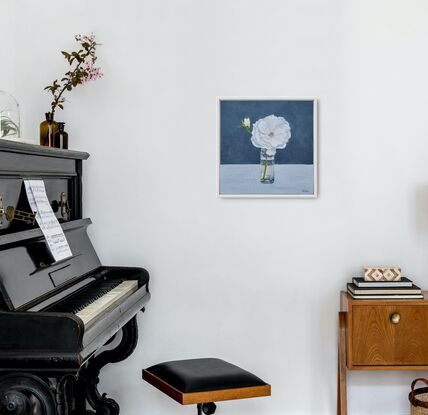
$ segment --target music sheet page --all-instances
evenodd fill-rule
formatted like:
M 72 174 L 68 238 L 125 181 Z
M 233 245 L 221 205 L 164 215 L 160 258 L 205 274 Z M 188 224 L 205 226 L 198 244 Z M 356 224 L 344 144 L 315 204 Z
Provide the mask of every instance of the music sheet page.
M 64 233 L 53 211 L 46 194 L 45 186 L 43 180 L 24 180 L 27 195 L 30 206 L 33 212 L 36 212 L 36 220 L 45 237 L 51 252 L 55 260 L 58 261 L 73 256 Z

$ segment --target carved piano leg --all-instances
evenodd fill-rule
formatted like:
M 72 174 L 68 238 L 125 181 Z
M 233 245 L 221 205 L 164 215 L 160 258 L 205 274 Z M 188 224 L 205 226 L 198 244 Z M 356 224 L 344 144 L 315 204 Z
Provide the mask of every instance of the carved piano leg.
M 106 397 L 106 394 L 101 395 L 97 388 L 99 381 L 99 374 L 101 369 L 108 364 L 122 361 L 132 354 L 137 344 L 138 338 L 138 330 L 136 316 L 122 328 L 122 338 L 119 345 L 114 349 L 105 351 L 94 358 L 90 359 L 86 367 L 82 368 L 79 378 L 83 384 L 85 391 L 86 399 L 90 405 L 95 411 L 95 415 L 115 415 L 119 414 L 120 410 L 119 404 L 111 398 Z M 91 414 L 91 411 L 86 412 Z
M 31 374 L 25 373 L 13 373 L 0 377 L 0 414 L 17 415 L 26 415 L 30 414 L 45 415 L 56 415 L 56 404 L 54 394 L 48 385 L 40 378 Z

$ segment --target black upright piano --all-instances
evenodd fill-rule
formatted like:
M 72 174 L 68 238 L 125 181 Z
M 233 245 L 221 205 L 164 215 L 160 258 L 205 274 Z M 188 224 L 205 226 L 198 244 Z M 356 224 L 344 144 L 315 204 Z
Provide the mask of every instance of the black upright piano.
M 82 162 L 89 157 L 88 153 L 66 150 L 61 150 L 0 140 L 0 414 L 17 415 L 80 415 L 91 414 L 114 415 L 119 413 L 119 404 L 104 394 L 100 394 L 97 388 L 99 372 L 106 364 L 126 359 L 134 350 L 138 340 L 136 314 L 143 310 L 150 298 L 148 286 L 149 275 L 145 268 L 102 266 L 86 231 L 92 220 L 82 217 Z M 72 256 L 59 261 L 54 260 L 28 202 L 24 183 L 24 179 L 36 179 L 44 181 L 48 199 L 69 243 Z

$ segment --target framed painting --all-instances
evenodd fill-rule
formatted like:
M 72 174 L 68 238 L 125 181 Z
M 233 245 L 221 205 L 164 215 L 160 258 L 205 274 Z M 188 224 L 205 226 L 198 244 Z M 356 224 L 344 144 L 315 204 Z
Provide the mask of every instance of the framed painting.
M 260 197 L 313 198 L 317 197 L 317 100 L 312 98 L 234 98 L 218 98 L 218 196 L 223 197 Z

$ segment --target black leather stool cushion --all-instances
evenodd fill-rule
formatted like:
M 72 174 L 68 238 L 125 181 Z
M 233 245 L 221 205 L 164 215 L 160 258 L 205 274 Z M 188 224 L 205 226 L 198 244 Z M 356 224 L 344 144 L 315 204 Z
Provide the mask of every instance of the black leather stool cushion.
M 146 370 L 183 393 L 202 392 L 207 391 L 249 387 L 267 385 L 261 379 L 251 373 L 223 360 L 214 358 L 202 358 L 200 359 L 194 359 L 173 361 L 161 363 L 151 367 Z

